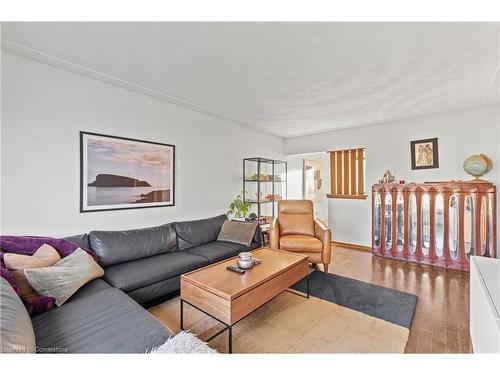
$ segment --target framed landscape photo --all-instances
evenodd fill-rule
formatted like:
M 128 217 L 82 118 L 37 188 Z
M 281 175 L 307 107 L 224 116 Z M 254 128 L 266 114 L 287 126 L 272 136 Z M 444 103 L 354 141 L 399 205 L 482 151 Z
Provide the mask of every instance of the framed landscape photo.
M 174 183 L 175 175 L 175 146 L 168 144 L 159 143 L 86 132 L 81 131 L 80 136 L 80 212 L 86 212 L 125 209 L 142 208 L 174 205 L 175 189 Z
M 411 141 L 411 158 L 412 170 L 422 169 L 439 168 L 438 149 L 438 138 L 429 138 L 431 139 L 426 139 Z

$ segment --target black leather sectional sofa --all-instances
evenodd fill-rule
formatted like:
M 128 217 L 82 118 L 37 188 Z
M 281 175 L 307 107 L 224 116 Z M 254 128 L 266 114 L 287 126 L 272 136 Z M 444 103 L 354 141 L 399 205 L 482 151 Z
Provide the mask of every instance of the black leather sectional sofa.
M 163 343 L 172 333 L 142 307 L 166 297 L 179 290 L 181 274 L 258 247 L 260 243 L 260 232 L 256 231 L 251 247 L 229 242 L 217 241 L 217 236 L 226 218 L 225 214 L 213 218 L 186 222 L 178 222 L 149 228 L 121 231 L 93 231 L 89 233 L 65 238 L 94 251 L 100 258 L 99 262 L 105 271 L 103 278 L 92 281 L 83 287 L 62 306 L 33 317 L 32 321 L 38 348 L 63 348 L 62 352 L 81 353 L 143 353 Z
M 99 257 L 99 262 L 105 271 L 103 279 L 110 285 L 123 291 L 140 304 L 147 304 L 178 290 L 181 274 L 236 255 L 240 252 L 258 247 L 260 242 L 260 233 L 256 232 L 252 243 L 250 247 L 235 243 L 216 240 L 223 224 L 227 219 L 226 214 L 211 218 L 193 221 L 171 223 L 156 227 L 121 231 L 93 231 L 88 234 L 83 234 L 66 238 L 84 246 L 96 253 Z

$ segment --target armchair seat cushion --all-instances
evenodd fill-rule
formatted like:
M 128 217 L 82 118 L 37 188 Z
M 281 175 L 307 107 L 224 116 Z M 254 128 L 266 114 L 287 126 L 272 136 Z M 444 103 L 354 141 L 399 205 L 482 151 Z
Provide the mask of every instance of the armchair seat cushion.
M 323 250 L 323 243 L 318 239 L 312 236 L 302 235 L 288 235 L 284 236 L 279 236 L 279 245 L 280 249 L 289 251 L 305 253 L 321 253 Z

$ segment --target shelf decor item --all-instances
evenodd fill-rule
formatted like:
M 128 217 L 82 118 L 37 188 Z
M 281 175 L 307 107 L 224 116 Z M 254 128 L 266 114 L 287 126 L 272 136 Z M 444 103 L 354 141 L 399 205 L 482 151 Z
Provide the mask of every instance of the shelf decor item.
M 173 145 L 86 132 L 81 131 L 80 136 L 80 212 L 86 212 L 125 209 L 170 206 L 174 206 L 175 149 Z
M 411 162 L 412 170 L 423 169 L 439 168 L 438 151 L 438 138 L 429 138 L 431 139 L 426 139 L 411 141 Z
M 492 167 L 492 162 L 486 155 L 482 154 L 474 155 L 469 157 L 464 161 L 463 166 L 464 171 L 475 178 L 470 182 L 488 182 L 480 179 L 480 177 L 490 171 Z
M 379 180 L 379 183 L 392 183 L 395 181 L 395 177 L 391 172 L 391 171 L 387 169 L 384 173 L 383 178 Z
M 250 210 L 251 204 L 250 202 L 245 202 L 242 197 L 246 194 L 249 194 L 245 191 L 242 191 L 231 203 L 229 207 L 229 209 L 227 213 L 228 216 L 232 216 L 236 218 L 245 218 Z

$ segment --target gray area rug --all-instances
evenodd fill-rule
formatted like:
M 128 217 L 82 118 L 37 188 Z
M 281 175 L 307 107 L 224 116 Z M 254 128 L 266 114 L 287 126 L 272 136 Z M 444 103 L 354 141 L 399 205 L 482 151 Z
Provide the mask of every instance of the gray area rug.
M 366 314 L 398 325 L 409 329 L 414 315 L 417 301 L 417 296 L 411 294 L 388 288 L 333 274 L 326 274 L 320 271 L 314 271 L 309 275 L 310 279 L 310 294 L 316 297 Z M 307 289 L 306 279 L 304 279 L 292 286 L 293 289 L 305 293 Z

